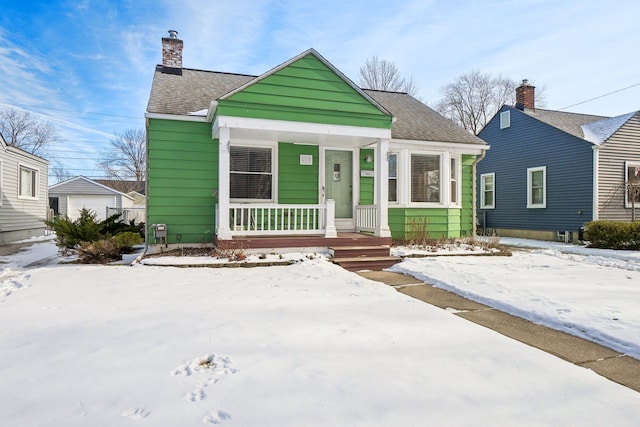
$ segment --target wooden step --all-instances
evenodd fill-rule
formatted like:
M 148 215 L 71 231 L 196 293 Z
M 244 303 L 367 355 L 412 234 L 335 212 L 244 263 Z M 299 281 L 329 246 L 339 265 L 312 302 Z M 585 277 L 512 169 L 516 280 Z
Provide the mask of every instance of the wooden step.
M 402 258 L 390 256 L 373 257 L 365 256 L 359 256 L 361 257 L 343 258 L 333 258 L 332 262 L 339 265 L 343 268 L 350 271 L 358 271 L 367 270 L 378 271 L 389 267 L 401 261 Z
M 385 245 L 369 245 L 365 246 L 331 246 L 329 249 L 331 255 L 335 258 L 352 258 L 364 256 L 373 257 L 388 257 L 390 254 L 390 247 Z

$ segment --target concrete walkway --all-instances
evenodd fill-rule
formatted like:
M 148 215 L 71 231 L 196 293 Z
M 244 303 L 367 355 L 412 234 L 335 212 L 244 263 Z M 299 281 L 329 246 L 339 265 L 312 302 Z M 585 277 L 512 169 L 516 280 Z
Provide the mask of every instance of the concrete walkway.
M 441 308 L 451 310 L 458 316 L 561 358 L 574 364 L 591 370 L 613 381 L 640 392 L 640 361 L 603 346 L 566 333 L 551 329 L 478 303 L 442 289 L 436 288 L 417 279 L 397 273 L 384 271 L 358 272 L 363 277 L 392 286 L 399 292 Z

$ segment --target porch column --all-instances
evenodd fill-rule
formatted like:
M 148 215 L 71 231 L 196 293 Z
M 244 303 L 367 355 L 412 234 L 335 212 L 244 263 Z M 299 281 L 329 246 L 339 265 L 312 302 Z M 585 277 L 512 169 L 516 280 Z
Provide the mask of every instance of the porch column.
M 385 138 L 379 138 L 376 146 L 377 148 L 376 165 L 375 163 L 377 185 L 376 188 L 376 207 L 377 223 L 374 234 L 379 237 L 391 237 L 391 233 L 388 224 L 388 163 L 389 139 Z
M 218 166 L 219 170 L 218 183 L 218 202 L 216 232 L 217 238 L 221 240 L 232 240 L 231 231 L 229 227 L 230 191 L 230 129 L 227 127 L 220 127 L 219 132 L 219 149 Z

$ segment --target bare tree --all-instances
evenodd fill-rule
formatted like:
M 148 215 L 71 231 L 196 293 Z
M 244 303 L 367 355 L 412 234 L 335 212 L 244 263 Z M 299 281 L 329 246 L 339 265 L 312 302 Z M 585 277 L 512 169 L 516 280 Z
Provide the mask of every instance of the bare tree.
M 396 91 L 405 92 L 412 96 L 416 96 L 418 92 L 418 87 L 412 75 L 408 80 L 402 77 L 399 71 L 394 63 L 383 59 L 379 59 L 377 55 L 367 60 L 364 65 L 360 67 L 359 74 L 358 84 L 362 87 L 369 89 L 388 91 Z
M 44 148 L 48 145 L 59 140 L 59 135 L 57 130 L 51 123 L 40 120 L 32 113 L 28 111 L 12 108 L 0 110 L 0 130 L 8 145 L 16 147 L 35 155 L 39 155 L 43 154 Z
M 457 78 L 454 82 L 447 85 L 442 89 L 444 96 L 436 105 L 436 110 L 473 134 L 477 134 L 504 103 L 515 103 L 515 90 L 517 83 L 511 79 L 500 75 L 496 77 L 474 70 L 469 73 L 464 74 Z
M 112 150 L 102 155 L 99 165 L 110 179 L 121 180 L 135 180 L 140 183 L 146 179 L 146 135 L 144 130 L 140 129 L 129 129 L 120 134 L 116 134 L 116 138 L 112 139 L 110 142 Z
M 54 177 L 56 180 L 56 182 L 61 182 L 70 179 L 73 175 L 67 170 L 62 166 L 58 164 L 49 169 L 50 173 L 50 176 Z

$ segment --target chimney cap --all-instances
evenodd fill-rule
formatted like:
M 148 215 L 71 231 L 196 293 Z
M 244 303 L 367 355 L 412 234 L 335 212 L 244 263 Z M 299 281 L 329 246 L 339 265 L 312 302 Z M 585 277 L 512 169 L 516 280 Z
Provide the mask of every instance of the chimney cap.
M 168 30 L 169 36 L 169 38 L 173 39 L 177 39 L 178 31 L 176 30 Z
M 522 85 L 525 86 L 529 85 L 528 84 L 528 79 L 523 79 L 522 81 Z

